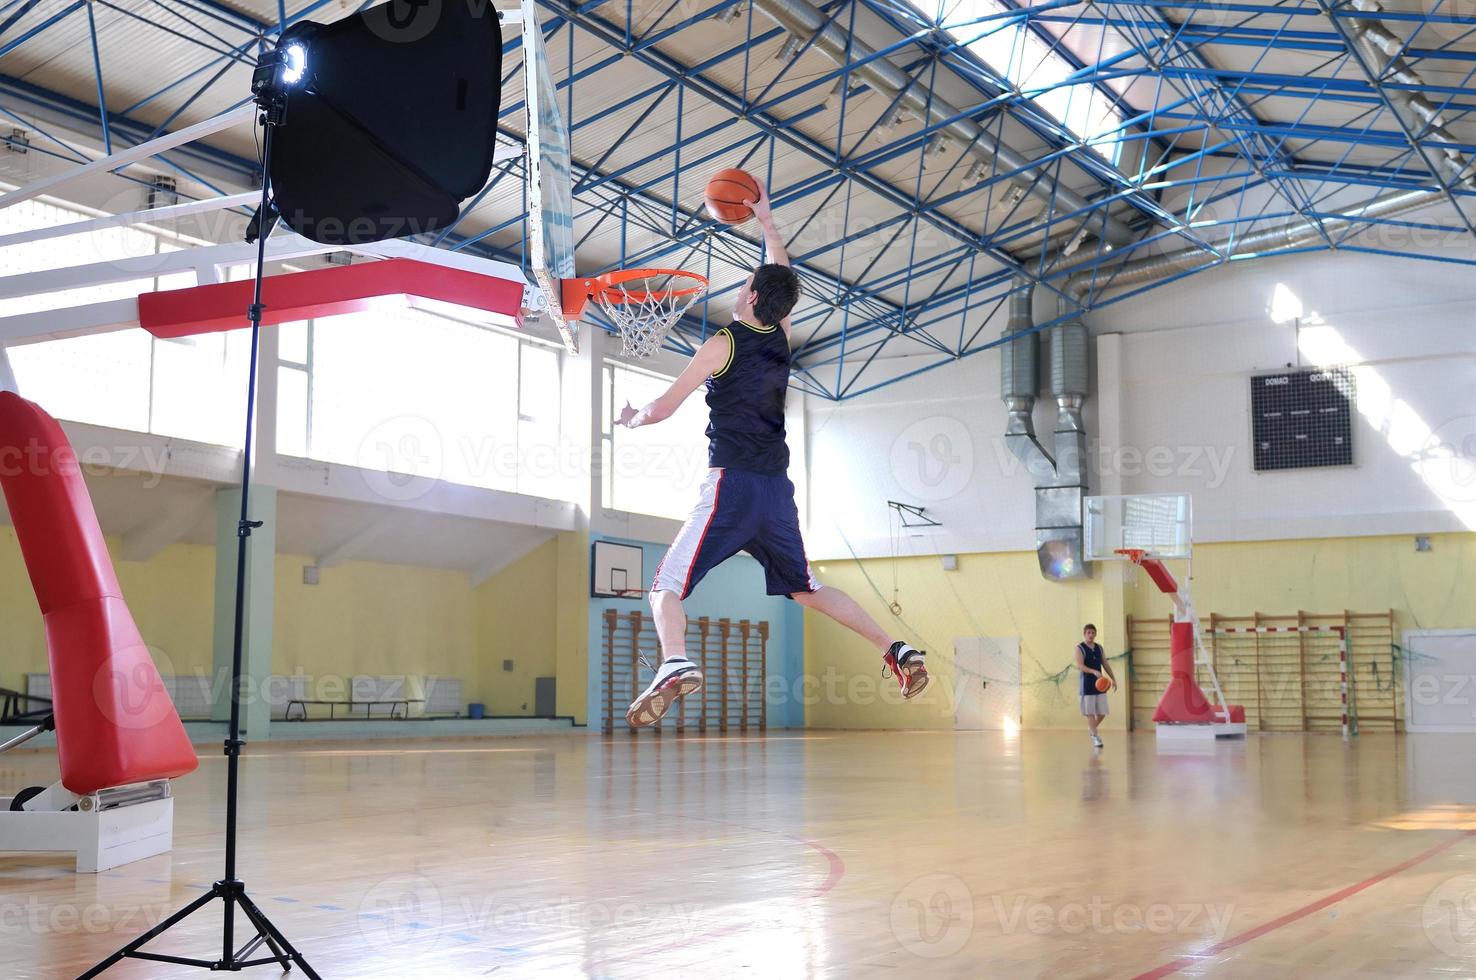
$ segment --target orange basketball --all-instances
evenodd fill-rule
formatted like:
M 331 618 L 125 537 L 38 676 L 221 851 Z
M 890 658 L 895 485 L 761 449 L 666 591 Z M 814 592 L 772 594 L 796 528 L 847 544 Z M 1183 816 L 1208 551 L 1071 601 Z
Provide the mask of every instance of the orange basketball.
M 744 200 L 758 200 L 761 194 L 760 185 L 754 177 L 741 169 L 729 168 L 718 171 L 709 181 L 705 191 L 706 205 L 709 212 L 716 219 L 728 224 L 736 224 L 749 220 L 753 215 L 752 210 L 744 204 Z
M 1102 692 L 1106 692 L 1111 688 L 1112 684 L 1111 680 L 1104 676 L 1099 676 L 1096 681 L 1095 684 L 1097 691 Z

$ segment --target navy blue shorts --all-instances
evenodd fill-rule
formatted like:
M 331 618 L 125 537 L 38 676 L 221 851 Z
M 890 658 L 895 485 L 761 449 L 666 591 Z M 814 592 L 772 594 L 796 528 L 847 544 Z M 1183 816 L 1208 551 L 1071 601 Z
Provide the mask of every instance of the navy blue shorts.
M 792 482 L 783 474 L 771 475 L 730 468 L 711 469 L 701 488 L 701 498 L 656 570 L 652 591 L 673 591 L 684 599 L 711 569 L 741 551 L 746 551 L 764 567 L 768 595 L 783 595 L 816 591 L 820 586 L 811 573 L 802 540 Z

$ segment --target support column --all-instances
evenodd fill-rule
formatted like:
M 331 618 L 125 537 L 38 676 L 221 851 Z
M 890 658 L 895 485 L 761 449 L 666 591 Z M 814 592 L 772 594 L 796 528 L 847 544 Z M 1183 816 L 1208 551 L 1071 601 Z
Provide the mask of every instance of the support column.
M 1122 377 L 1123 335 L 1105 334 L 1096 337 L 1096 392 L 1095 397 L 1098 435 L 1094 469 L 1097 495 L 1116 495 L 1123 493 L 1122 476 L 1119 464 L 1125 438 L 1122 421 Z M 1099 625 L 1108 649 L 1126 650 L 1132 639 L 1126 635 L 1130 579 L 1138 571 L 1132 564 L 1123 562 L 1099 562 L 1096 571 L 1102 598 L 1102 621 Z M 1114 708 L 1130 704 L 1128 690 L 1132 682 L 1128 670 L 1117 670 L 1121 691 L 1114 698 Z M 1106 727 L 1114 730 L 1130 728 L 1131 718 L 1126 710 L 1114 711 L 1108 716 Z
M 559 533 L 557 544 L 555 659 L 557 714 L 574 718 L 577 723 L 587 723 L 589 706 L 601 704 L 601 671 L 590 659 L 599 657 L 599 644 L 591 645 L 591 635 L 598 636 L 598 614 L 590 599 L 589 555 L 591 516 L 603 499 L 601 453 L 604 417 L 602 359 L 604 331 L 585 321 L 579 324 L 579 355 L 564 355 L 562 362 L 562 437 L 567 448 L 565 458 L 578 461 L 576 496 L 576 530 Z

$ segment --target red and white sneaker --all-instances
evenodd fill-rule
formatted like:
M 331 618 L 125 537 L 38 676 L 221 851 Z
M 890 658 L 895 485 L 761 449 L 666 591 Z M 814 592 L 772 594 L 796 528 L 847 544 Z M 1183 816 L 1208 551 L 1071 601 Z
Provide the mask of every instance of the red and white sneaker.
M 924 664 L 925 652 L 916 649 L 901 641 L 895 641 L 884 655 L 883 677 L 896 676 L 904 699 L 911 699 L 921 692 L 928 684 L 928 675 Z
M 626 713 L 626 720 L 632 727 L 644 727 L 657 724 L 675 703 L 683 697 L 701 690 L 704 682 L 704 676 L 694 663 L 685 658 L 672 658 L 664 661 L 658 668 L 651 684 L 631 704 Z

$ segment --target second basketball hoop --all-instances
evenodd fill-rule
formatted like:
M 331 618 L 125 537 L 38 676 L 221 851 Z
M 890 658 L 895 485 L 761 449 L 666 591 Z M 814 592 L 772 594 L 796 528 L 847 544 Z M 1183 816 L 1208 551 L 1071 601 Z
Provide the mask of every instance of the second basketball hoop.
M 708 280 L 702 275 L 681 270 L 647 268 L 612 271 L 595 277 L 566 280 L 563 285 L 563 302 L 565 310 L 575 317 L 592 298 L 619 331 L 622 339 L 622 355 L 646 358 L 662 347 L 670 331 L 685 312 L 707 292 Z

